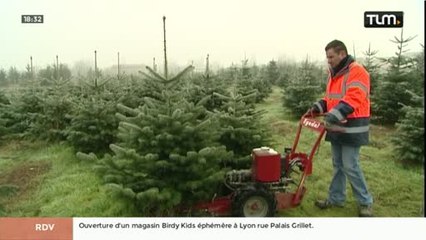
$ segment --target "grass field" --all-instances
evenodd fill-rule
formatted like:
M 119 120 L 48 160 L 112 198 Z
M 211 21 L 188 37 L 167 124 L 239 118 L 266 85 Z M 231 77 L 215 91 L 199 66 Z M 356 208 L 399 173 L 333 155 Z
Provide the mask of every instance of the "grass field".
M 131 209 L 128 209 L 118 201 L 112 198 L 105 190 L 98 175 L 92 169 L 92 164 L 87 162 L 81 162 L 77 160 L 71 148 L 60 144 L 54 145 L 49 145 L 42 143 L 14 142 L 4 145 L 0 150 L 0 169 L 2 169 L 0 176 L 0 184 L 6 182 L 18 186 L 19 190 L 16 194 L 7 199 L 0 199 L 0 205 L 2 202 L 7 211 L 6 216 L 108 216 L 131 215 Z
M 17 192 L 10 196 L 0 196 L 0 215 L 19 217 L 51 216 L 68 217 L 121 217 L 138 216 L 136 211 L 107 192 L 99 177 L 92 169 L 93 164 L 89 162 L 80 162 L 75 156 L 72 148 L 61 144 L 55 144 L 51 145 L 40 142 L 32 143 L 24 141 L 2 142 L 0 148 L 0 186 L 7 184 L 18 187 Z M 371 145 L 361 148 L 361 164 L 371 192 L 374 198 L 374 212 L 376 217 L 419 217 L 423 216 L 424 177 L 423 168 L 404 168 L 392 157 L 392 146 L 389 140 L 390 136 L 395 133 L 393 129 L 372 125 L 371 130 Z M 357 217 L 357 206 L 348 183 L 347 196 L 347 202 L 344 208 L 320 210 L 314 206 L 314 201 L 318 198 L 323 198 L 327 196 L 328 186 L 332 172 L 330 148 L 329 143 L 323 141 L 314 159 L 313 174 L 309 176 L 306 182 L 307 191 L 302 203 L 299 207 L 279 212 L 278 216 L 285 217 Z M 259 104 L 257 108 L 267 110 L 262 120 L 271 128 L 273 142 L 271 147 L 281 152 L 283 148 L 291 146 L 297 129 L 297 121 L 284 111 L 281 100 L 281 93 L 279 88 L 274 88 L 273 94 L 263 103 Z M 300 151 L 305 151 L 311 147 L 316 136 L 313 132 L 305 131 L 302 135 L 300 146 Z

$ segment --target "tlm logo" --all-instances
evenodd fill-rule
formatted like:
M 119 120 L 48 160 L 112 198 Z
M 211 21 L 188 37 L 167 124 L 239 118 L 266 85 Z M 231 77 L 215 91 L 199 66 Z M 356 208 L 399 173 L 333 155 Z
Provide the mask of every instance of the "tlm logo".
M 375 11 L 377 12 L 365 12 L 364 15 L 364 27 L 369 28 L 399 28 L 403 27 L 403 13 L 402 11 L 398 12 L 379 12 Z
M 303 125 L 309 127 L 315 128 L 319 128 L 320 127 L 320 123 L 316 121 L 312 121 L 308 119 L 305 118 L 303 121 Z

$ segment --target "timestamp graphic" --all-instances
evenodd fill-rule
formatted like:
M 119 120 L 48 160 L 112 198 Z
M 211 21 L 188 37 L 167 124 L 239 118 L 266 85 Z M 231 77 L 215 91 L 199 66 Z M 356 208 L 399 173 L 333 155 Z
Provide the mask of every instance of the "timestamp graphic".
M 21 15 L 21 23 L 44 23 L 44 15 Z

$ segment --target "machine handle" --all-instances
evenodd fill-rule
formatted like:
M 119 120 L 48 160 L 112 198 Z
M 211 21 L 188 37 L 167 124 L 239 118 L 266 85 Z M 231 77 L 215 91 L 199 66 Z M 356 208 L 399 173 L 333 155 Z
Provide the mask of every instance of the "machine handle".
M 327 116 L 325 115 L 328 113 L 317 114 L 309 111 L 303 115 L 300 121 L 301 128 L 302 127 L 307 127 L 313 130 L 320 132 L 324 129 L 327 131 L 338 132 L 345 132 L 344 128 L 340 127 L 339 125 L 333 124 L 327 124 L 327 122 L 320 121 L 315 118 Z M 345 123 L 348 121 L 345 119 L 339 122 L 343 123 Z
M 297 146 L 298 145 L 302 129 L 303 128 L 307 128 L 314 131 L 318 132 L 319 134 L 311 151 L 310 158 L 312 158 L 312 154 L 316 151 L 323 136 L 326 131 L 341 132 L 345 132 L 344 128 L 341 127 L 337 125 L 329 125 L 315 118 L 317 118 L 326 115 L 324 114 L 304 114 L 301 118 L 299 124 L 296 135 L 293 145 L 291 149 L 291 154 L 295 154 Z

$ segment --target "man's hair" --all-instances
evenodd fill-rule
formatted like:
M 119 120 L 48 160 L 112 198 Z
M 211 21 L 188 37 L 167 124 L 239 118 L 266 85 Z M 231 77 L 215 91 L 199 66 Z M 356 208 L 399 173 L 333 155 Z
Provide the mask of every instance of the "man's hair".
M 334 40 L 332 41 L 326 45 L 325 49 L 326 51 L 332 48 L 333 49 L 338 53 L 341 53 L 339 52 L 343 51 L 347 54 L 348 54 L 347 49 L 345 45 L 342 41 L 338 40 Z

